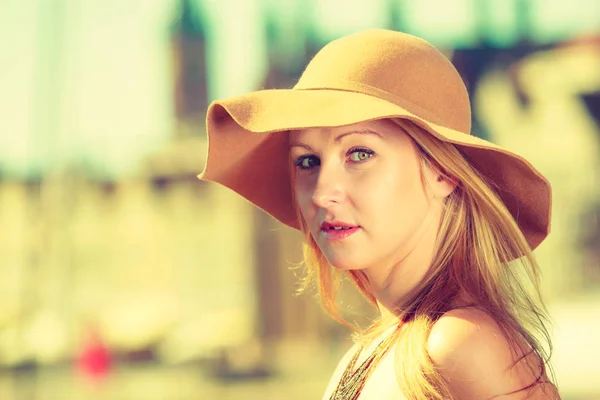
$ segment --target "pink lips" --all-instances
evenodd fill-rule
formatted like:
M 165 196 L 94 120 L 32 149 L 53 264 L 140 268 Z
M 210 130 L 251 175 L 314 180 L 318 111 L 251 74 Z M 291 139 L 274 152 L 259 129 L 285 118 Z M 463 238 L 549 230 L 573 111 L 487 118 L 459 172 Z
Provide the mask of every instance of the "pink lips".
M 353 225 L 342 222 L 334 221 L 328 222 L 326 221 L 321 224 L 321 234 L 325 239 L 330 240 L 338 240 L 343 239 L 353 234 L 360 229 L 360 226 Z

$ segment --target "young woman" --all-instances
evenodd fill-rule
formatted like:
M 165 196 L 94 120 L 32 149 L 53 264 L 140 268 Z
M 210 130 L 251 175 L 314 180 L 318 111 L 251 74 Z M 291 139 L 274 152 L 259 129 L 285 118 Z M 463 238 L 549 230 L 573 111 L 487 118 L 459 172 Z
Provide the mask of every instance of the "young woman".
M 357 342 L 340 361 L 323 399 L 560 399 L 547 371 L 550 347 L 544 307 L 539 295 L 538 270 L 532 252 L 549 233 L 551 192 L 549 182 L 522 157 L 470 135 L 471 114 L 468 95 L 459 74 L 445 56 L 425 41 L 410 35 L 386 30 L 367 30 L 331 42 L 313 58 L 293 89 L 260 91 L 210 104 L 207 117 L 209 144 L 207 165 L 200 177 L 229 187 L 287 225 L 303 231 L 308 281 L 317 281 L 323 308 L 339 321 L 350 326 L 339 314 L 335 300 L 341 273 L 348 276 L 367 300 L 380 310 L 381 317 L 366 330 L 357 331 Z

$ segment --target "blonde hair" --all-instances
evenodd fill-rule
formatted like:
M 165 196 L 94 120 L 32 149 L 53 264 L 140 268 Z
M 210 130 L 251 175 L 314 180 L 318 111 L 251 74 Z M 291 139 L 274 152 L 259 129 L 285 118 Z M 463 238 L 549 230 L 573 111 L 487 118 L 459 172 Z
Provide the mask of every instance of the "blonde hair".
M 427 277 L 411 292 L 412 296 L 395 312 L 402 322 L 401 339 L 396 344 L 396 361 L 399 368 L 398 385 L 408 399 L 455 399 L 448 386 L 428 355 L 426 348 L 428 337 L 433 325 L 443 314 L 452 309 L 451 305 L 459 293 L 464 293 L 482 310 L 494 319 L 505 335 L 519 361 L 524 360 L 537 378 L 529 387 L 535 387 L 545 377 L 551 352 L 551 340 L 547 329 L 548 319 L 540 293 L 539 270 L 526 239 L 490 182 L 476 170 L 454 145 L 440 140 L 411 121 L 396 119 L 394 121 L 415 143 L 421 155 L 421 175 L 425 184 L 424 172 L 426 167 L 433 167 L 457 184 L 456 188 L 445 200 L 434 256 Z M 300 292 L 316 283 L 322 307 L 332 318 L 354 330 L 358 340 L 364 343 L 371 341 L 389 327 L 389 320 L 378 319 L 365 330 L 351 324 L 342 317 L 336 299 L 339 291 L 342 274 L 346 275 L 368 302 L 377 308 L 377 301 L 369 291 L 367 276 L 360 270 L 342 272 L 330 266 L 311 235 L 297 207 L 299 224 L 304 235 L 304 253 L 306 273 Z M 531 362 L 533 353 L 541 363 Z

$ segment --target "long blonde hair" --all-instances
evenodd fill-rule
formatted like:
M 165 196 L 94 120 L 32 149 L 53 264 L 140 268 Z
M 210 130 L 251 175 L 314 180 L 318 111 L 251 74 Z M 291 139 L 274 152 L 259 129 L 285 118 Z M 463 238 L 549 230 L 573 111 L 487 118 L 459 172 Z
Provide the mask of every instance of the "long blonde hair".
M 452 309 L 453 302 L 459 293 L 464 293 L 475 305 L 493 318 L 506 336 L 515 354 L 526 361 L 537 378 L 530 387 L 537 385 L 551 368 L 549 362 L 552 346 L 547 328 L 548 320 L 540 293 L 539 269 L 528 244 L 514 219 L 496 193 L 491 183 L 477 171 L 454 145 L 441 141 L 411 121 L 395 118 L 395 123 L 414 141 L 421 155 L 421 175 L 424 182 L 424 171 L 427 166 L 434 167 L 458 185 L 452 194 L 446 198 L 433 259 L 427 276 L 412 292 L 412 296 L 395 312 L 402 322 L 402 340 L 397 340 L 396 357 L 399 387 L 408 399 L 456 399 L 426 351 L 427 340 L 433 324 L 446 312 Z M 365 330 L 350 323 L 343 318 L 336 300 L 339 291 L 342 274 L 346 275 L 368 302 L 377 308 L 377 301 L 369 291 L 369 283 L 365 273 L 359 270 L 341 272 L 330 266 L 311 235 L 297 207 L 296 208 L 301 229 L 304 236 L 304 253 L 306 272 L 300 291 L 316 283 L 322 307 L 332 318 L 354 330 L 359 340 L 365 343 L 371 341 L 389 326 L 386 320 L 378 319 Z M 537 356 L 541 363 L 530 363 L 531 357 L 522 350 Z

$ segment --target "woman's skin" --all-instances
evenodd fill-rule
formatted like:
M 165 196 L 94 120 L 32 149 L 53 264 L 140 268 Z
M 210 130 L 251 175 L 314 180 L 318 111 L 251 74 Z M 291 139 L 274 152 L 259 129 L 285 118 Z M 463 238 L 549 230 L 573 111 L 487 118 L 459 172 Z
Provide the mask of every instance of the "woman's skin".
M 432 260 L 435 242 L 442 213 L 443 200 L 457 187 L 436 170 L 426 166 L 424 181 L 421 177 L 421 159 L 416 145 L 398 126 L 387 120 L 376 120 L 341 127 L 304 129 L 290 133 L 290 159 L 295 170 L 293 186 L 300 211 L 321 251 L 332 266 L 342 270 L 362 270 L 369 279 L 370 289 L 377 300 L 382 314 L 388 314 L 395 304 L 400 304 L 424 277 Z M 559 399 L 552 385 L 541 385 L 533 392 L 522 391 L 509 395 L 501 395 L 523 388 L 534 381 L 535 376 L 522 362 L 511 368 L 516 358 L 498 326 L 491 316 L 475 308 L 468 308 L 449 311 L 434 324 L 427 345 L 429 354 L 454 391 L 464 399 Z M 343 223 L 350 230 L 332 232 L 325 223 Z M 388 371 L 390 378 L 394 379 L 394 371 Z M 542 393 L 545 386 L 552 394 Z
M 333 267 L 344 270 L 362 270 L 367 275 L 374 295 L 381 304 L 380 310 L 384 313 L 404 298 L 423 278 L 433 257 L 434 246 L 442 211 L 442 200 L 456 187 L 446 180 L 438 180 L 439 172 L 426 168 L 426 183 L 421 180 L 421 162 L 418 149 L 409 136 L 388 120 L 377 120 L 333 128 L 315 128 L 292 132 L 290 139 L 290 155 L 296 169 L 295 188 L 298 205 L 320 249 Z M 323 221 L 340 221 L 358 227 L 351 235 L 343 239 L 327 238 L 321 229 Z M 426 184 L 432 189 L 428 194 Z

